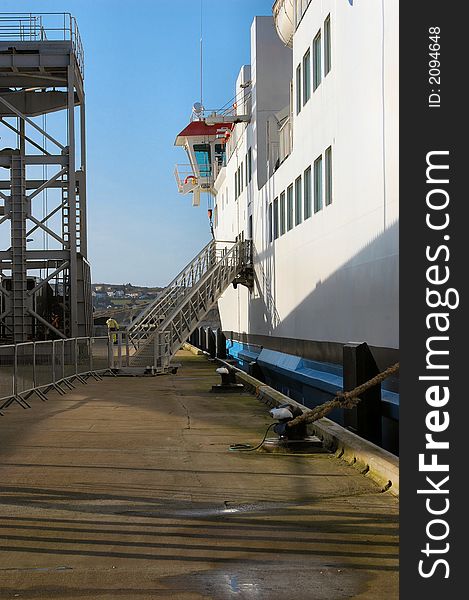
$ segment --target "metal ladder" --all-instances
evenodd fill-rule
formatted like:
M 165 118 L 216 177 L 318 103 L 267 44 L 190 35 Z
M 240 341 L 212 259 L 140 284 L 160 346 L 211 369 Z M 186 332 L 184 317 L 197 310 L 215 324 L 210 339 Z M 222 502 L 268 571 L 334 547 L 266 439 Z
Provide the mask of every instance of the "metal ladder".
M 251 271 L 251 241 L 239 241 L 234 243 L 211 241 L 162 292 L 154 302 L 135 318 L 129 326 L 127 332 L 129 343 L 133 351 L 130 360 L 130 366 L 152 366 L 164 370 L 168 368 L 170 360 L 215 304 L 229 285 L 239 277 L 244 283 L 246 271 Z

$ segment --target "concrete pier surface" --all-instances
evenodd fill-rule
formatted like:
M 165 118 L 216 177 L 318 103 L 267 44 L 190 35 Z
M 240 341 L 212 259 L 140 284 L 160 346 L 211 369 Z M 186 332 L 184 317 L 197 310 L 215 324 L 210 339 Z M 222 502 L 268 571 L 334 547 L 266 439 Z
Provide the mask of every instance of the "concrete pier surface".
M 32 399 L 33 409 L 10 408 L 0 420 L 0 598 L 80 600 L 155 599 L 338 600 L 349 598 L 376 600 L 398 598 L 398 500 L 349 465 L 327 452 L 304 456 L 228 451 L 230 443 L 259 443 L 271 421 L 267 408 L 248 393 L 223 395 L 210 393 L 211 385 L 219 382 L 215 364 L 183 350 L 176 359 L 182 364 L 176 375 L 142 378 L 111 378 L 78 386 L 64 397 L 51 392 L 47 403 Z

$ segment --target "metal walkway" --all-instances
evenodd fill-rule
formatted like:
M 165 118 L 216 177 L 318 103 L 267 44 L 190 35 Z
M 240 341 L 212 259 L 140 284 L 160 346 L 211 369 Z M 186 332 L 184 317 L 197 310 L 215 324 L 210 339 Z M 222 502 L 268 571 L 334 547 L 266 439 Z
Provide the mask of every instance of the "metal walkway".
M 144 366 L 149 365 L 166 370 L 172 357 L 205 317 L 231 283 L 249 285 L 252 278 L 251 241 L 223 242 L 211 241 L 176 277 L 161 293 L 156 300 L 137 316 L 130 324 L 127 331 L 129 344 L 134 351 L 130 359 L 130 366 Z

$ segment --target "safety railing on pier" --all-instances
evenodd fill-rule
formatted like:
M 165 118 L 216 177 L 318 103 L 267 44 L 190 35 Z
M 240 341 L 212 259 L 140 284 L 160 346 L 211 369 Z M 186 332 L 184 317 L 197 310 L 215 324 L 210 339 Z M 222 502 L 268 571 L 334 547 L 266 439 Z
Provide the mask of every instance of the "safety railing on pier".
M 92 376 L 99 379 L 100 374 L 111 368 L 110 351 L 111 341 L 106 337 L 80 337 L 76 338 L 22 343 L 13 345 L 0 345 L 0 411 L 15 402 L 24 407 L 28 407 L 27 399 L 34 393 L 44 400 L 44 394 L 52 388 L 62 394 L 73 386 L 73 380 L 79 380 L 83 382 L 87 377 Z
M 84 52 L 78 27 L 76 20 L 70 13 L 57 13 L 53 12 L 36 14 L 19 12 L 15 13 L 11 12 L 0 12 L 0 41 L 20 41 L 24 42 L 33 41 L 71 41 L 73 49 L 82 77 L 84 73 Z

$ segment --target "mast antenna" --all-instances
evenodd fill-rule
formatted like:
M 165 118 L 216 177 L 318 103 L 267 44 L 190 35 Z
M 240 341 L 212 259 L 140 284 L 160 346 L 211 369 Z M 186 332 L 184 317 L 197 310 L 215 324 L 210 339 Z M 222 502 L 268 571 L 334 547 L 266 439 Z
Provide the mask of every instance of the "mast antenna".
M 203 0 L 200 0 L 200 103 L 203 107 Z

